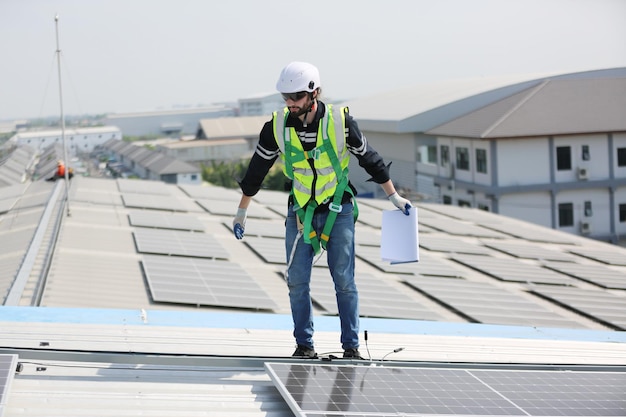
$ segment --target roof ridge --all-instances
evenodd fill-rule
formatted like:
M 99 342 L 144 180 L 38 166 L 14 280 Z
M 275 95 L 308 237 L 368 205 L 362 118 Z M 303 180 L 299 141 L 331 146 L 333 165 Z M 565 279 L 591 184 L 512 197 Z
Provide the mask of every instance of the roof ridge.
M 531 91 L 527 95 L 508 111 L 500 117 L 488 128 L 482 133 L 480 137 L 484 138 L 489 135 L 492 131 L 502 123 L 510 116 L 542 89 L 552 80 L 548 79 L 544 79 L 540 84 L 530 88 Z

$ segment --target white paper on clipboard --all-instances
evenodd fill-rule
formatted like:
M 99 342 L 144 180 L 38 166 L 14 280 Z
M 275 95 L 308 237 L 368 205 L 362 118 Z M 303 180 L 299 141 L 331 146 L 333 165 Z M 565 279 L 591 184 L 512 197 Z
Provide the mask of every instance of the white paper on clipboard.
M 382 219 L 381 256 L 382 260 L 391 264 L 415 262 L 419 262 L 418 213 L 416 207 L 412 207 L 408 216 L 399 210 L 384 210 Z

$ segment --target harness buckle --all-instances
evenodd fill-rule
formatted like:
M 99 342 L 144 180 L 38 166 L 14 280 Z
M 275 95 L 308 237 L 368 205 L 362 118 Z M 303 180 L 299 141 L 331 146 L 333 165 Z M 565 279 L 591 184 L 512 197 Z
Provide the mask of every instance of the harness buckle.
M 310 151 L 305 151 L 306 160 L 307 159 L 319 160 L 321 156 L 321 151 L 319 148 L 315 148 Z
M 332 202 L 330 202 L 328 207 L 329 209 L 330 210 L 337 213 L 341 213 L 342 209 L 342 205 L 340 204 L 336 204 Z

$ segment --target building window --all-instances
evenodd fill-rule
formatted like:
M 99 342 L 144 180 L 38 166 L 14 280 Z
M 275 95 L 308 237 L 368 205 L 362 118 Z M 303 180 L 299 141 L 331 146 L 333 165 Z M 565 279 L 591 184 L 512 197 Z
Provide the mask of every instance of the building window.
M 559 217 L 558 221 L 559 223 L 559 227 L 570 227 L 574 225 L 574 210 L 573 203 L 560 203 L 558 206 L 558 213 Z
M 592 206 L 592 202 L 590 201 L 585 201 L 584 206 L 584 213 L 585 217 L 590 217 L 593 215 Z
M 620 204 L 619 207 L 619 222 L 624 223 L 626 223 L 626 204 Z
M 446 205 L 451 205 L 452 203 L 452 198 L 450 196 L 446 195 L 444 195 L 443 198 L 443 204 Z
M 590 160 L 590 153 L 589 146 L 587 145 L 582 145 L 582 156 L 581 154 L 582 160 L 586 161 Z
M 487 154 L 485 149 L 476 149 L 476 168 L 477 172 L 482 173 L 487 173 Z
M 621 167 L 626 166 L 626 148 L 618 148 L 617 151 L 617 159 L 618 167 Z
M 571 170 L 571 149 L 568 145 L 564 147 L 556 147 L 557 165 L 557 170 L 561 171 L 566 170 Z
M 418 148 L 417 160 L 422 163 L 437 164 L 437 150 L 436 145 L 428 146 L 425 145 Z
M 487 204 L 479 203 L 477 207 L 480 211 L 481 210 L 489 212 L 490 210 L 488 205 Z
M 458 147 L 460 148 L 456 148 L 456 168 L 460 170 L 469 170 L 469 153 L 468 148 L 464 147 Z
M 471 207 L 471 202 L 464 200 L 458 200 L 458 206 L 461 207 Z
M 440 149 L 441 153 L 441 157 L 440 162 L 441 166 L 447 166 L 449 163 L 449 146 L 445 145 L 441 145 Z

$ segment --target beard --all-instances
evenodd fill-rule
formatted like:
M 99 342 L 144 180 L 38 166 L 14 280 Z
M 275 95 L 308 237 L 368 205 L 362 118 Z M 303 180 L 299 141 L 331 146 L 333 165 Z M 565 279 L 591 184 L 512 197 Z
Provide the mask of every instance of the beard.
M 307 98 L 307 103 L 302 107 L 297 106 L 293 106 L 289 107 L 290 115 L 294 116 L 295 117 L 299 117 L 305 114 L 309 111 L 310 111 L 313 105 L 313 101 L 309 98 Z

